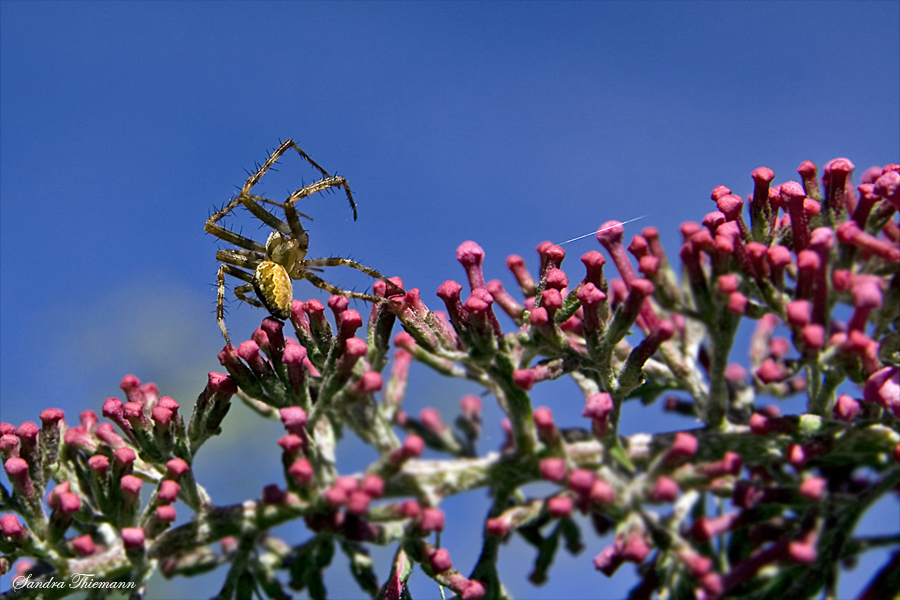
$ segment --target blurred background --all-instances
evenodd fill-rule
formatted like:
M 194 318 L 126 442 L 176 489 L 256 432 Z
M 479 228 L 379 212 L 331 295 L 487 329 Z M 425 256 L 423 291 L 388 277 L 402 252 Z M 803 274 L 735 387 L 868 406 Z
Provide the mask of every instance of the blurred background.
M 356 223 L 341 193 L 310 198 L 299 208 L 312 216 L 310 256 L 348 256 L 421 289 L 426 305 L 442 307 L 434 292 L 445 279 L 465 280 L 454 249 L 469 238 L 485 248 L 485 274 L 515 289 L 504 258 L 517 252 L 535 269 L 537 243 L 572 239 L 611 219 L 646 218 L 625 228 L 628 237 L 654 224 L 671 254 L 678 252 L 678 225 L 714 209 L 709 192 L 721 183 L 744 195 L 752 191 L 751 171 L 764 164 L 776 172 L 776 183 L 798 178 L 795 168 L 806 159 L 820 165 L 842 155 L 864 169 L 900 160 L 900 3 L 853 2 L 370 3 L 99 3 L 3 2 L 0 9 L 0 416 L 4 422 L 36 421 L 43 407 L 63 408 L 71 425 L 83 409 L 99 410 L 128 372 L 155 383 L 189 412 L 223 344 L 215 319 L 215 250 L 224 245 L 202 230 L 210 211 L 226 202 L 280 141 L 290 136 L 323 167 L 348 178 L 359 205 Z M 280 482 L 280 424 L 262 422 L 236 404 L 225 423 L 225 434 L 200 450 L 194 470 L 220 506 L 258 496 L 264 484 Z M 636 581 L 630 566 L 611 580 L 594 571 L 590 560 L 606 545 L 584 522 L 587 550 L 575 558 L 561 551 L 544 587 L 527 582 L 536 553 L 517 538 L 500 552 L 503 579 L 515 598 L 622 598 Z M 459 570 L 467 575 L 476 560 L 488 498 L 473 492 L 444 502 L 450 525 L 442 540 Z M 481 391 L 461 382 L 445 382 L 414 364 L 405 409 L 411 414 L 434 405 L 452 422 L 463 394 Z M 534 404 L 551 406 L 561 427 L 579 424 L 583 400 L 573 383 L 538 386 Z M 224 576 L 223 569 L 197 579 L 153 580 L 150 598 L 187 599 L 214 596 Z M 254 191 L 278 200 L 317 177 L 294 156 L 289 156 Z M 626 406 L 623 433 L 691 427 L 690 422 L 667 420 L 660 406 Z M 854 596 L 884 561 L 883 553 L 871 553 L 841 579 L 840 597 Z M 265 314 L 231 301 L 227 323 L 236 342 L 248 338 Z M 326 580 L 332 598 L 363 598 L 339 554 Z M 375 455 L 350 435 L 340 444 L 341 467 L 348 473 L 362 469 Z M 898 531 L 896 499 L 873 508 L 861 532 Z M 500 446 L 499 412 L 488 397 L 482 453 Z M 590 237 L 567 245 L 569 278 L 582 276 L 577 257 L 598 245 Z M 365 277 L 338 269 L 324 274 L 333 283 L 362 291 L 372 284 Z M 410 583 L 413 598 L 439 598 L 438 586 L 418 572 Z M 266 234 L 246 215 L 228 223 L 262 242 Z M 379 578 L 386 579 L 394 547 L 374 552 Z M 303 525 L 293 524 L 277 532 L 293 544 L 307 539 Z M 326 300 L 326 295 L 301 282 L 294 297 Z M 738 347 L 732 360 L 747 363 L 746 348 Z M 181 506 L 179 524 L 190 516 Z

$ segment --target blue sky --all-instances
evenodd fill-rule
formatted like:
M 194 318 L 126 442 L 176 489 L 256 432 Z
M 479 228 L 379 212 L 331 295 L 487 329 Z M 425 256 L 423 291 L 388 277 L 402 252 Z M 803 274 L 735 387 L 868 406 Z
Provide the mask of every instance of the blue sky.
M 752 188 L 751 171 L 762 164 L 774 169 L 777 182 L 795 178 L 801 161 L 849 157 L 859 172 L 900 158 L 900 2 L 357 3 L 42 3 L 4 1 L 0 6 L 0 404 L 3 421 L 35 420 L 42 407 L 59 406 L 73 423 L 82 409 L 98 409 L 126 372 L 159 384 L 163 393 L 189 404 L 216 363 L 221 342 L 214 316 L 215 240 L 202 231 L 210 209 L 225 202 L 279 141 L 291 136 L 324 167 L 348 177 L 359 204 L 357 223 L 338 194 L 311 199 L 300 209 L 312 214 L 310 256 L 350 256 L 421 289 L 427 305 L 440 306 L 434 292 L 443 280 L 464 276 L 454 258 L 456 245 L 470 238 L 486 249 L 486 275 L 512 283 L 503 266 L 506 255 L 517 252 L 535 267 L 534 247 L 543 240 L 558 242 L 590 231 L 606 220 L 650 215 L 628 232 L 655 224 L 670 252 L 677 252 L 678 224 L 713 210 L 708 193 L 720 183 L 746 195 Z M 621 597 L 633 580 L 623 576 L 611 582 L 590 568 L 590 558 L 604 546 L 592 544 L 582 556 L 561 562 L 545 588 L 530 587 L 521 575 L 507 577 L 517 598 Z M 236 435 L 261 441 L 253 455 L 261 468 L 241 482 L 224 480 L 211 485 L 220 504 L 255 496 L 263 485 L 279 479 L 273 430 L 232 417 Z M 407 409 L 436 405 L 449 417 L 466 387 L 441 385 L 415 369 Z M 284 195 L 314 174 L 287 160 L 262 188 L 271 196 Z M 229 326 L 237 339 L 247 339 L 262 317 L 260 311 L 232 303 Z M 539 400 L 551 406 L 561 422 L 578 420 L 573 385 Z M 464 566 L 467 542 L 479 531 L 476 521 L 446 539 L 454 559 Z M 503 564 L 509 574 L 526 572 L 533 555 L 522 547 L 505 547 Z M 207 459 L 213 473 L 242 456 L 231 438 Z M 626 414 L 626 426 L 659 428 L 657 406 Z M 864 562 L 841 589 L 851 595 L 880 561 Z M 571 273 L 580 270 L 576 258 L 597 245 L 589 238 L 568 246 Z M 165 588 L 167 597 L 208 597 L 205 588 L 189 582 L 186 588 Z M 330 281 L 362 289 L 370 282 L 347 273 L 328 273 Z M 455 505 L 447 510 L 484 514 L 486 499 Z M 351 470 L 365 465 L 351 439 L 346 450 Z M 434 597 L 437 589 L 419 577 L 416 597 Z M 295 297 L 325 297 L 309 286 L 300 285 Z M 336 597 L 356 593 L 335 578 Z M 881 517 L 898 523 L 892 506 Z M 261 237 L 248 220 L 245 232 Z

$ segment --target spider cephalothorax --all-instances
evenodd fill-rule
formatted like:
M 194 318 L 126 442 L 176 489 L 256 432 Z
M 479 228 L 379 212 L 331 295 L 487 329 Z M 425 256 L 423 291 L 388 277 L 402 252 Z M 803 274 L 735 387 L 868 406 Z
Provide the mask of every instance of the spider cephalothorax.
M 314 161 L 291 140 L 285 140 L 247 181 L 239 194 L 221 209 L 210 216 L 205 227 L 206 231 L 238 248 L 217 251 L 216 258 L 222 263 L 218 272 L 217 318 L 226 342 L 230 342 L 224 320 L 225 275 L 231 275 L 247 283 L 234 288 L 236 298 L 254 306 L 265 308 L 273 317 L 284 320 L 290 317 L 292 298 L 292 280 L 306 279 L 316 286 L 333 294 L 376 302 L 386 300 L 377 296 L 340 289 L 326 282 L 314 274 L 313 270 L 330 266 L 348 266 L 375 278 L 386 281 L 393 290 L 397 287 L 375 270 L 348 259 L 336 257 L 330 258 L 306 259 L 310 238 L 300 222 L 301 213 L 294 206 L 295 202 L 312 194 L 336 187 L 345 190 L 355 220 L 357 216 L 356 206 L 346 179 L 328 173 Z M 249 193 L 262 176 L 291 147 L 322 174 L 322 179 L 295 191 L 284 202 L 277 202 Z M 265 245 L 234 232 L 218 224 L 220 220 L 241 204 L 272 230 Z M 263 204 L 279 207 L 285 212 L 283 220 L 265 208 Z M 248 296 L 251 291 L 256 297 Z

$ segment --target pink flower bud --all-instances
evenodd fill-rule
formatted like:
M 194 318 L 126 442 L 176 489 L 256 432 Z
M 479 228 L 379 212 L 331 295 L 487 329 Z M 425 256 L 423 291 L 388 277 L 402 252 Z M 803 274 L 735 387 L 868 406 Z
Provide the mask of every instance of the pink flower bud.
M 128 550 L 135 550 L 144 548 L 145 535 L 143 530 L 139 528 L 126 527 L 121 530 L 121 534 L 124 546 Z
M 421 518 L 419 526 L 424 533 L 429 533 L 433 531 L 441 531 L 444 529 L 445 521 L 445 515 L 440 509 L 432 508 L 424 508 L 422 511 Z
M 698 449 L 699 443 L 696 437 L 688 433 L 682 432 L 678 432 L 676 435 L 672 445 L 667 452 L 667 457 L 673 459 L 682 457 L 687 458 L 693 457 L 696 453 Z
M 677 497 L 679 492 L 679 487 L 676 481 L 666 476 L 660 476 L 648 494 L 648 497 L 651 501 L 669 503 L 674 501 Z
M 366 474 L 361 485 L 361 490 L 369 496 L 370 498 L 375 499 L 379 498 L 383 495 L 385 487 L 385 482 L 381 477 L 371 474 Z
M 93 540 L 89 534 L 85 534 L 72 540 L 72 546 L 75 552 L 79 557 L 83 557 L 93 555 L 96 550 Z
M 618 554 L 613 546 L 607 546 L 602 552 L 595 557 L 593 562 L 596 569 L 604 574 L 608 577 L 611 577 L 622 563 L 623 561 L 622 557 Z
M 177 512 L 175 507 L 171 505 L 164 505 L 156 507 L 155 512 L 157 519 L 163 522 L 167 523 L 171 523 L 175 521 L 177 517 Z
M 816 502 L 821 500 L 828 483 L 824 478 L 818 477 L 809 477 L 804 480 L 799 489 L 800 495 L 808 499 Z
M 589 499 L 593 502 L 604 504 L 611 504 L 615 498 L 615 493 L 611 485 L 605 481 L 598 478 L 593 482 L 590 493 Z
M 439 549 L 432 554 L 429 560 L 432 569 L 434 573 L 442 573 L 452 568 L 452 564 L 449 553 L 446 549 Z
M 371 499 L 369 495 L 362 491 L 355 491 L 351 493 L 350 492 L 347 503 L 347 511 L 348 513 L 360 516 L 365 515 L 368 510 Z
M 177 482 L 184 473 L 190 470 L 190 468 L 184 460 L 179 458 L 170 459 L 166 464 L 167 468 L 166 477 Z
M 162 503 L 172 503 L 177 500 L 180 489 L 179 484 L 171 480 L 163 480 L 160 485 L 159 491 L 157 497 L 158 501 Z
M 338 486 L 333 486 L 327 490 L 323 495 L 327 503 L 335 507 L 339 507 L 344 505 L 347 503 L 348 497 L 346 490 Z
M 313 476 L 313 468 L 309 461 L 305 458 L 300 458 L 294 462 L 288 470 L 288 474 L 293 478 L 298 485 L 304 485 L 312 480 Z
M 574 469 L 569 477 L 568 487 L 582 497 L 586 497 L 590 496 L 592 488 L 596 480 L 596 476 L 594 472 L 586 469 Z
M 567 471 L 565 460 L 561 458 L 547 458 L 540 461 L 539 468 L 541 476 L 545 480 L 559 483 L 565 480 Z
M 554 518 L 566 518 L 571 516 L 573 507 L 572 499 L 567 496 L 556 496 L 548 500 L 547 507 L 550 516 Z
M 281 420 L 284 425 L 286 430 L 291 433 L 303 437 L 305 434 L 305 426 L 308 420 L 307 415 L 303 408 L 294 406 L 280 409 L 279 414 Z

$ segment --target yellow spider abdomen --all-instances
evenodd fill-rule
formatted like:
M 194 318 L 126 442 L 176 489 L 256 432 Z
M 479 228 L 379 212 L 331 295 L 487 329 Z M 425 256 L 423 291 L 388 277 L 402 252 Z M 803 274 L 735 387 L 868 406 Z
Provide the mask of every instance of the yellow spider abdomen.
M 290 318 L 292 300 L 293 300 L 291 279 L 283 266 L 271 261 L 262 261 L 255 270 L 252 284 L 259 299 L 272 316 L 284 320 Z

